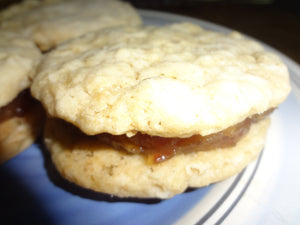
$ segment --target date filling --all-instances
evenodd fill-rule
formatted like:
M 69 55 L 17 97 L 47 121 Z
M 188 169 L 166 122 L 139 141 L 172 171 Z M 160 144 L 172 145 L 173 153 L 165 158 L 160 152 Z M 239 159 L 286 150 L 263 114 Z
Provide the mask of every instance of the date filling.
M 29 90 L 30 89 L 26 89 L 21 92 L 20 92 L 18 96 L 8 104 L 2 107 L 0 107 L 0 123 L 5 121 L 14 117 L 23 117 L 34 108 L 37 107 L 41 107 L 39 102 L 32 97 Z
M 251 124 L 255 123 L 270 115 L 274 109 L 271 109 L 263 113 L 254 115 L 237 124 L 219 132 L 205 136 L 196 135 L 186 138 L 168 138 L 157 136 L 152 136 L 138 132 L 137 134 L 131 137 L 127 137 L 126 135 L 115 135 L 104 133 L 96 135 L 97 140 L 101 143 L 108 145 L 118 150 L 123 150 L 135 154 L 142 154 L 146 155 L 151 163 L 160 163 L 172 157 L 177 154 L 187 153 L 199 151 L 207 151 L 212 149 L 221 148 L 232 147 L 250 130 Z M 7 105 L 0 108 L 0 123 L 13 117 L 23 117 L 31 109 L 41 104 L 31 96 L 28 88 L 19 94 L 14 100 Z
M 219 132 L 205 136 L 196 135 L 186 138 L 168 138 L 156 136 L 151 136 L 146 134 L 138 133 L 132 137 L 128 137 L 125 135 L 113 135 L 105 133 L 97 135 L 98 140 L 119 150 L 124 150 L 130 153 L 147 155 L 151 163 L 160 163 L 172 157 L 177 154 L 188 153 L 198 151 L 205 151 L 213 149 L 231 147 L 235 146 L 240 139 L 250 130 L 251 124 L 255 123 L 269 116 L 274 109 L 271 109 L 263 113 L 254 115 L 237 124 Z

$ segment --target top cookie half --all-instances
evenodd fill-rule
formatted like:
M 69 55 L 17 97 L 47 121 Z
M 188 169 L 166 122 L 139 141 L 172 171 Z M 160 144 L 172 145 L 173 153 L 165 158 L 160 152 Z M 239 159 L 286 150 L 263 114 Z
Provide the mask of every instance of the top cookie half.
M 24 34 L 32 38 L 42 51 L 46 51 L 54 47 L 64 41 L 78 36 L 90 31 L 107 27 L 119 25 L 136 25 L 141 24 L 141 20 L 135 9 L 128 3 L 115 0 L 90 0 L 86 1 L 82 0 L 47 0 L 43 1 L 33 0 L 28 0 L 12 6 L 0 13 L 0 28 Z
M 30 86 L 32 78 L 39 63 L 42 57 L 42 55 L 32 40 L 19 34 L 0 30 L 0 107 L 7 105 L 10 102 L 22 91 Z
M 206 135 L 217 132 L 235 124 L 254 114 L 261 113 L 280 104 L 287 96 L 290 90 L 289 80 L 287 68 L 275 54 L 266 52 L 260 44 L 245 38 L 238 33 L 224 34 L 205 30 L 196 25 L 185 23 L 158 27 L 119 27 L 97 32 L 93 32 L 62 45 L 47 55 L 32 86 L 32 94 L 42 102 L 50 115 L 61 118 L 74 124 L 87 134 L 92 135 L 104 132 L 115 134 L 123 134 L 132 135 L 139 131 L 143 133 L 165 137 L 185 137 L 197 134 Z

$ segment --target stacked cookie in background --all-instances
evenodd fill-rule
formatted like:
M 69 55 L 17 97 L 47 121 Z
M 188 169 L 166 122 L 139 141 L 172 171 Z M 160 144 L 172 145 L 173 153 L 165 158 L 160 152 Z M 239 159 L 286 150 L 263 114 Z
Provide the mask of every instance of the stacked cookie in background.
M 43 51 L 47 51 L 64 41 L 86 33 L 87 32 L 107 27 L 125 25 L 137 25 L 141 24 L 141 19 L 133 7 L 129 3 L 114 0 L 110 1 L 106 0 L 91 0 L 87 1 L 79 0 L 47 0 L 43 1 L 33 0 L 28 0 L 4 10 L 0 15 L 1 25 L 1 29 L 9 30 L 31 37 L 38 47 Z
M 36 73 L 31 78 L 31 92 L 34 98 L 41 102 L 47 114 L 46 124 L 43 135 L 45 144 L 51 153 L 53 162 L 62 176 L 72 182 L 86 188 L 120 197 L 169 198 L 184 191 L 189 187 L 201 187 L 227 178 L 238 173 L 259 155 L 264 145 L 269 122 L 269 116 L 287 96 L 290 90 L 288 71 L 286 67 L 277 56 L 264 50 L 260 44 L 246 38 L 236 32 L 225 34 L 209 31 L 190 23 L 172 24 L 160 27 L 141 25 L 141 21 L 136 11 L 126 3 L 111 1 L 89 1 L 89 5 L 82 1 L 66 1 L 31 3 L 24 8 L 18 5 L 3 13 L 1 25 L 3 29 L 21 33 L 32 38 L 42 51 L 46 51 Z
M 31 97 L 29 89 L 35 71 L 40 62 L 42 55 L 31 39 L 18 34 L 5 31 L 0 31 L 0 100 L 0 163 L 1 163 L 11 158 L 32 144 L 42 129 L 44 117 L 44 113 L 40 103 Z
M 42 59 L 42 52 L 49 52 L 59 44 L 70 39 L 78 36 L 90 31 L 112 26 L 127 25 L 137 25 L 141 24 L 141 19 L 134 9 L 130 4 L 118 1 L 93 0 L 89 1 L 53 0 L 37 1 L 39 0 L 28 0 L 11 6 L 8 8 L 0 11 L 0 124 L 0 162 L 3 163 L 25 149 L 32 144 L 39 134 L 43 126 L 44 114 L 42 107 L 35 100 L 31 98 L 29 89 L 41 59 Z

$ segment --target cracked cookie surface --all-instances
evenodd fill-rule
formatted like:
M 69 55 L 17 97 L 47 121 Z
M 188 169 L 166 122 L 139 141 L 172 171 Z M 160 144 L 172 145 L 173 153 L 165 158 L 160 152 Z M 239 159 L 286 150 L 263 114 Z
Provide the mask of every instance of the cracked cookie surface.
M 285 99 L 290 90 L 287 68 L 274 54 L 265 51 L 259 43 L 245 38 L 238 33 L 223 34 L 205 30 L 193 24 L 184 23 L 158 27 L 122 27 L 109 29 L 99 32 L 93 32 L 62 45 L 47 55 L 32 86 L 32 94 L 42 102 L 51 116 L 62 118 L 78 127 L 87 134 L 92 135 L 105 132 L 113 134 L 126 134 L 130 137 L 138 131 L 146 134 L 164 137 L 186 137 L 196 134 L 206 135 L 223 130 L 242 121 L 249 116 L 262 113 L 271 108 L 275 107 Z

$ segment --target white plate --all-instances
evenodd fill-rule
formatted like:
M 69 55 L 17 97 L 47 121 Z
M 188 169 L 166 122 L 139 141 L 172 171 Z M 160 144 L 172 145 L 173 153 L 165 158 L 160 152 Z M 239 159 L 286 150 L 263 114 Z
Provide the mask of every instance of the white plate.
M 86 190 L 72 184 L 60 178 L 50 161 L 47 151 L 43 150 L 38 142 L 16 157 L 0 167 L 0 220 L 6 224 L 61 224 L 65 225 L 88 224 L 107 224 L 111 225 L 118 224 L 138 225 L 157 224 L 284 224 L 297 224 L 300 220 L 300 204 L 298 197 L 300 190 L 300 182 L 297 176 L 300 171 L 299 154 L 300 114 L 300 68 L 296 63 L 277 51 L 264 44 L 266 48 L 279 54 L 283 61 L 287 64 L 290 71 L 293 88 L 293 92 L 272 116 L 272 125 L 269 132 L 266 146 L 260 157 L 239 174 L 225 181 L 203 188 L 188 191 L 171 199 L 161 201 L 155 200 L 119 199 Z M 222 32 L 228 32 L 232 30 L 208 22 L 177 15 L 151 11 L 139 10 L 146 24 L 161 25 L 176 22 L 192 22 L 200 25 L 205 28 Z

